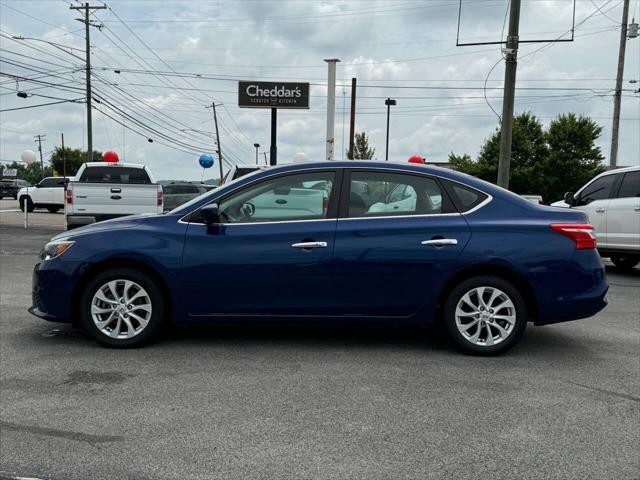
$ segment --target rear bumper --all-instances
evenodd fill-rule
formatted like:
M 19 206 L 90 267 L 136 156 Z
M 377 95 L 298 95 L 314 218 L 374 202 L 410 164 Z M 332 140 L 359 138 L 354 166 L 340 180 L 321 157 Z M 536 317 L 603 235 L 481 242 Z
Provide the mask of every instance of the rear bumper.
M 609 287 L 605 280 L 598 288 L 587 293 L 569 298 L 562 298 L 557 301 L 552 308 L 548 309 L 550 312 L 545 316 L 541 316 L 535 321 L 535 325 L 544 325 L 591 317 L 599 312 L 606 307 L 607 303 L 606 294 Z

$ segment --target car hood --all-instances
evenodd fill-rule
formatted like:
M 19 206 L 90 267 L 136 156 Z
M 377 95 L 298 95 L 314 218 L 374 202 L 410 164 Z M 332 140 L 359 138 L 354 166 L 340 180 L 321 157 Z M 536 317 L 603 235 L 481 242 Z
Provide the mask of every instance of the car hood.
M 159 216 L 159 214 L 147 213 L 149 214 L 143 214 L 133 215 L 107 220 L 77 228 L 70 231 L 66 231 L 59 234 L 52 238 L 52 240 L 67 239 L 71 239 L 100 232 L 105 231 L 127 229 L 133 228 L 149 218 Z

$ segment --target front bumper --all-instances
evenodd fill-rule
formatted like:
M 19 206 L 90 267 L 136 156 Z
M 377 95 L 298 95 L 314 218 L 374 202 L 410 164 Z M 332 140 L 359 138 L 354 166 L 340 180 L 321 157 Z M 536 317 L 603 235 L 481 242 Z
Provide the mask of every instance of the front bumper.
M 55 259 L 50 261 L 37 263 L 34 268 L 32 278 L 32 306 L 27 310 L 33 315 L 49 321 L 71 323 L 71 299 L 73 290 L 70 278 L 64 270 L 52 268 L 51 263 L 55 262 Z

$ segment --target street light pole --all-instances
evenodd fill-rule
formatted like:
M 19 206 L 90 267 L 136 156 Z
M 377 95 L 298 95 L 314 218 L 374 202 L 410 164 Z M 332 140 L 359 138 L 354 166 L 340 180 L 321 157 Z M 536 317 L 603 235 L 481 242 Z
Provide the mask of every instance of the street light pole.
M 387 115 L 386 138 L 386 146 L 385 161 L 388 161 L 389 147 L 389 134 L 390 112 L 390 108 L 391 106 L 395 106 L 397 103 L 395 99 L 388 98 L 385 100 L 385 104 L 387 107 Z
M 260 144 L 258 143 L 254 143 L 254 146 L 256 150 L 256 165 L 258 165 L 258 157 L 259 153 L 258 150 L 260 146 Z

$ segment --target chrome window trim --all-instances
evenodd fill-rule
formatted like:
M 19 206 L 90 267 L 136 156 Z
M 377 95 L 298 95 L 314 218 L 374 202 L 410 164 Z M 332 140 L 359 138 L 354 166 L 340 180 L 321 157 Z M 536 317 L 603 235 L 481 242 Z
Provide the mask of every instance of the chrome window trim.
M 431 214 L 407 215 L 397 215 L 362 217 L 353 217 L 293 220 L 287 220 L 256 222 L 228 223 L 224 223 L 216 224 L 221 226 L 232 225 L 253 225 L 308 222 L 326 221 L 382 219 L 389 218 L 418 218 L 425 217 L 446 216 L 467 215 L 473 213 L 488 204 L 493 200 L 493 196 L 484 191 L 456 180 L 451 179 L 429 172 L 424 173 L 411 171 L 409 174 L 426 175 L 438 178 L 445 181 L 450 181 L 478 191 L 487 196 L 487 198 L 471 209 L 464 212 Z M 319 166 L 304 170 L 303 172 L 332 169 L 336 171 L 343 169 L 358 170 L 371 170 L 371 166 L 336 167 L 326 166 Z M 197 210 L 197 209 L 186 214 L 179 218 L 178 223 L 196 225 L 207 225 L 203 223 L 182 221 Z M 400 168 L 377 167 L 376 165 L 375 170 L 394 172 L 407 172 Z M 276 172 L 261 178 L 264 180 L 282 173 L 283 172 Z M 230 194 L 246 185 L 235 187 L 224 195 Z

